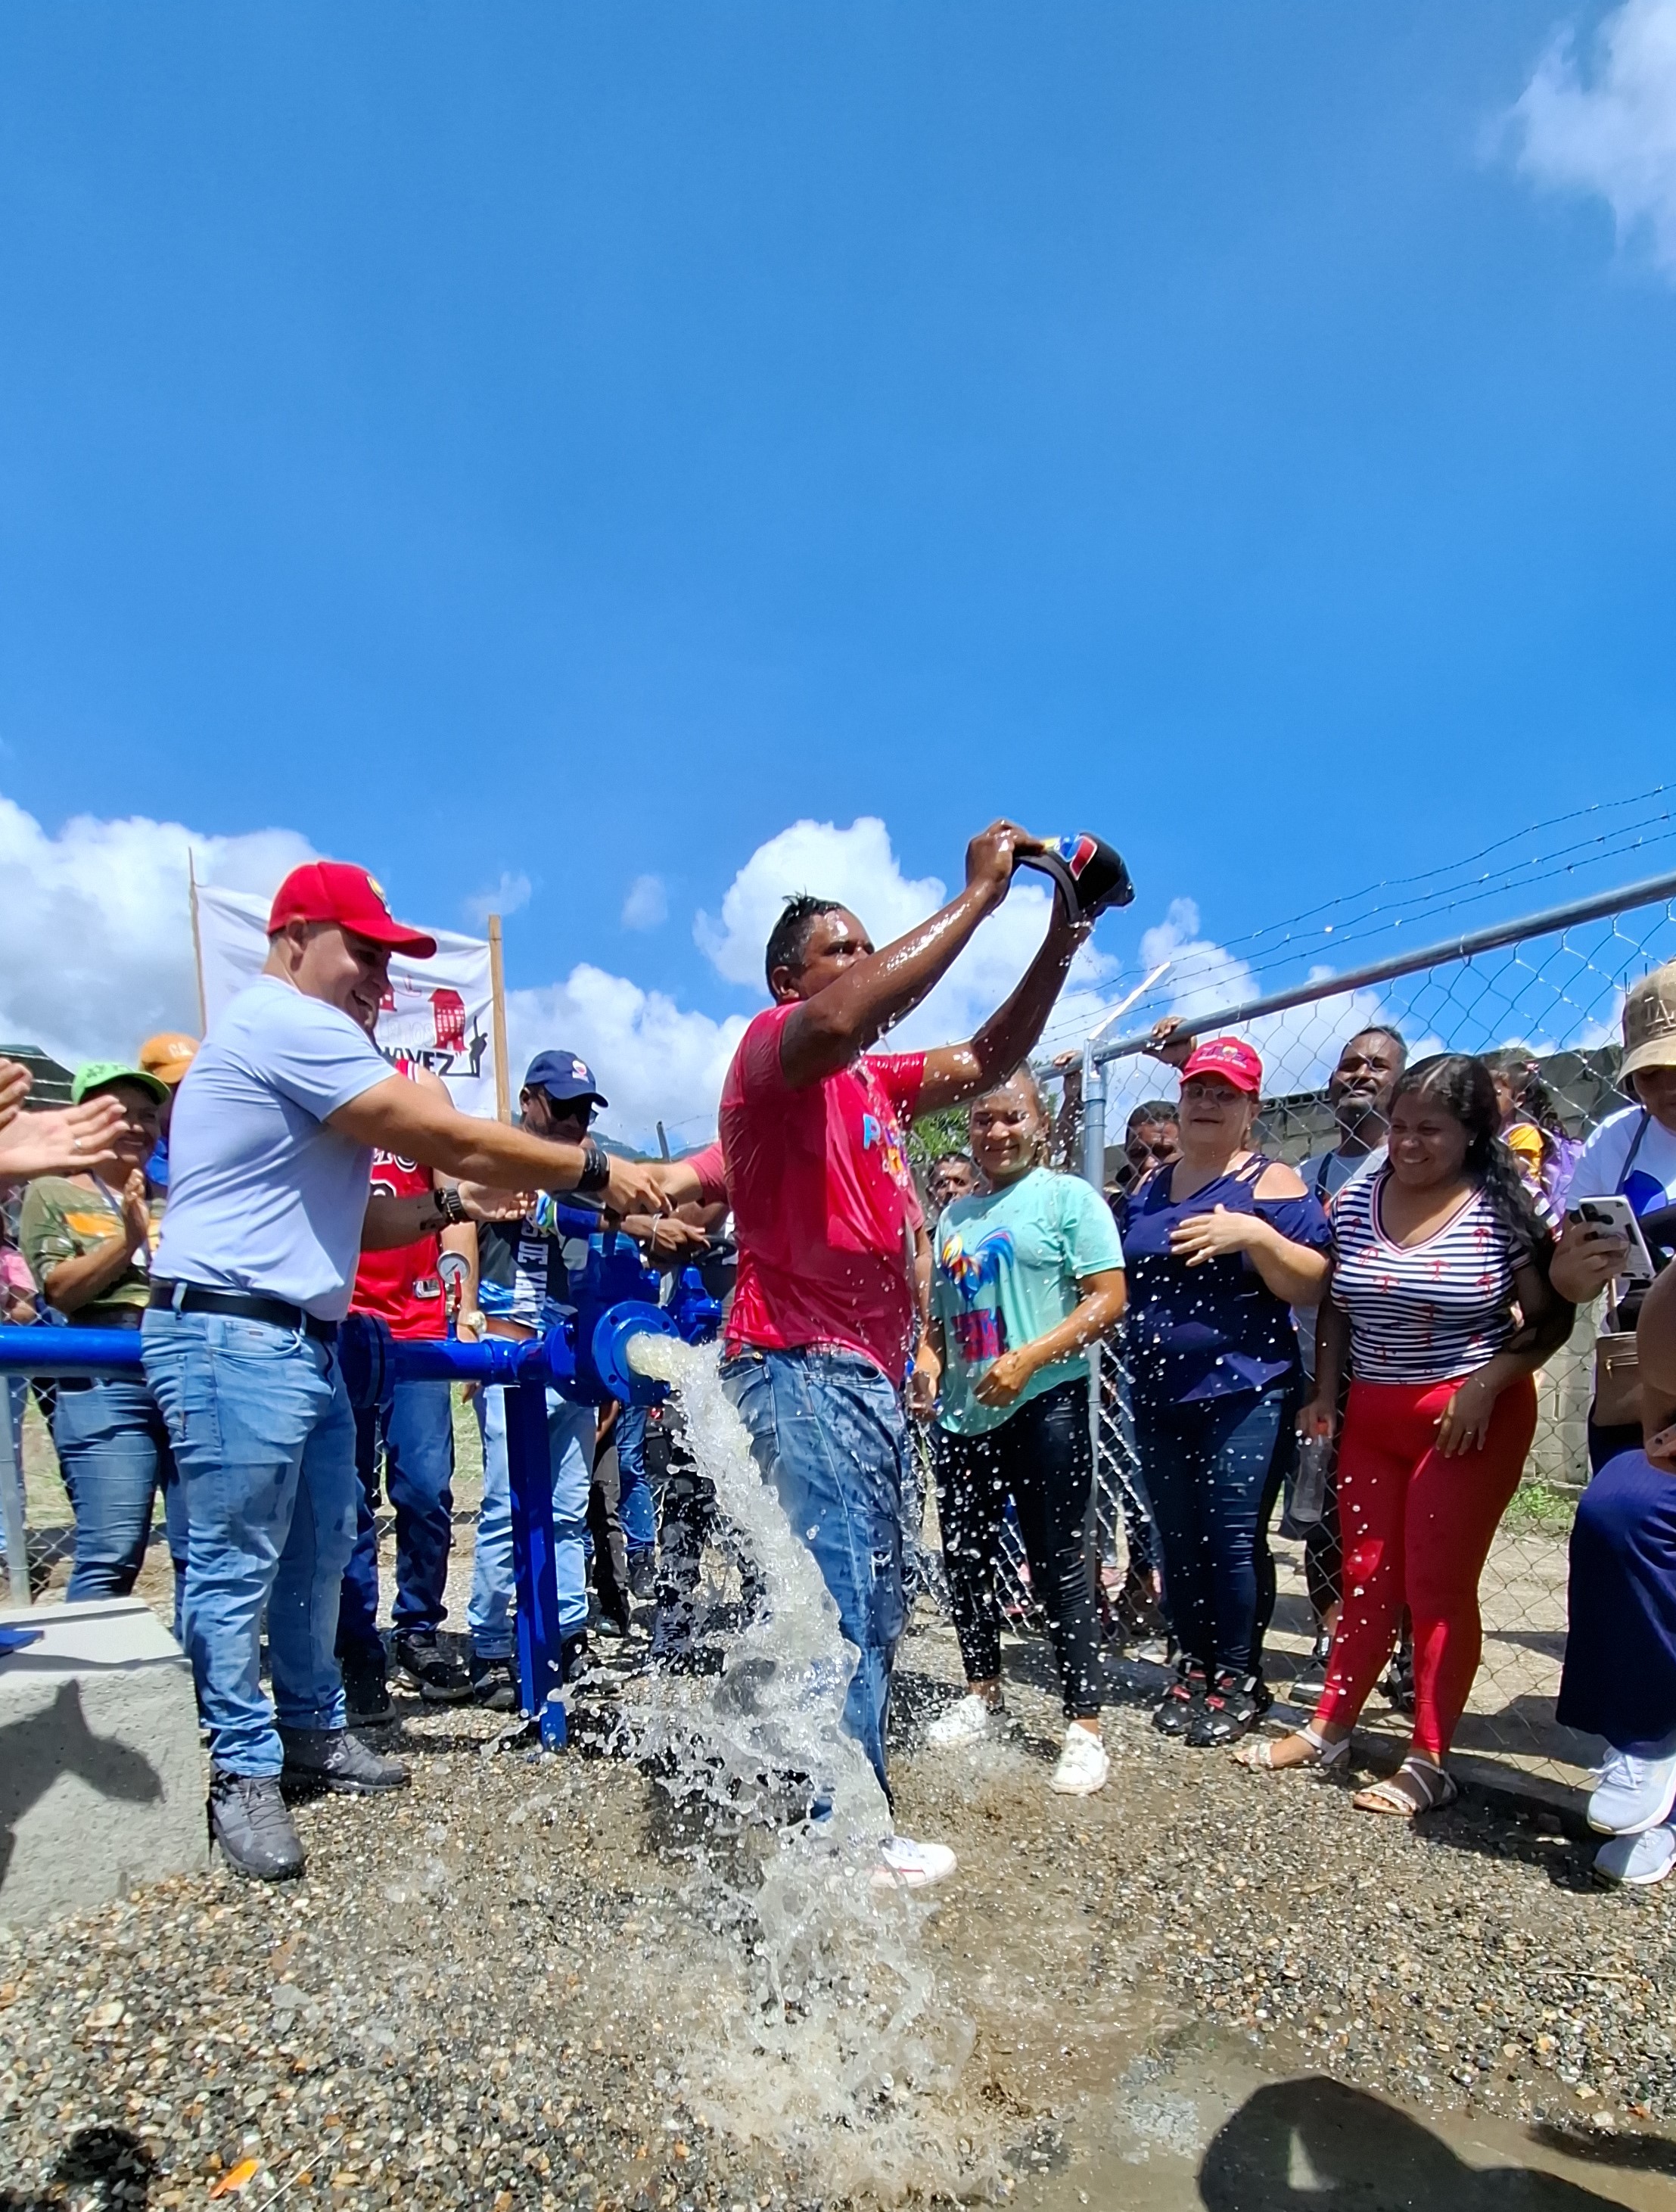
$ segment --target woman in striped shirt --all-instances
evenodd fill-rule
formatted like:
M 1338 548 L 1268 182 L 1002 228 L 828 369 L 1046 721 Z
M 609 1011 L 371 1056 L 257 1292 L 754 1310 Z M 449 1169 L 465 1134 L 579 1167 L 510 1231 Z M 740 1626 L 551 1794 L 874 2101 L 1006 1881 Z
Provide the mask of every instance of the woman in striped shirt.
M 1552 1241 L 1498 1135 L 1501 1117 L 1492 1078 L 1479 1060 L 1438 1054 L 1408 1069 L 1393 1094 L 1387 1168 L 1346 1185 L 1333 1203 L 1335 1268 L 1317 1328 L 1316 1395 L 1298 1416 L 1304 1434 L 1332 1434 L 1346 1351 L 1352 1375 L 1339 1450 L 1339 1502 L 1345 1544 L 1344 1598 L 1322 1695 L 1309 1726 L 1278 1741 L 1249 1741 L 1237 1755 L 1254 1767 L 1334 1767 L 1348 1758 L 1350 1733 L 1391 1649 L 1405 1603 L 1414 1620 L 1415 1717 L 1410 1753 L 1396 1775 L 1357 1794 L 1357 1807 L 1408 1817 L 1446 1805 L 1457 1793 L 1442 1765 L 1476 1673 L 1482 1646 L 1477 1585 L 1497 1527 L 1516 1488 L 1536 1425 L 1533 1370 L 1568 1338 L 1576 1315 L 1548 1280 Z

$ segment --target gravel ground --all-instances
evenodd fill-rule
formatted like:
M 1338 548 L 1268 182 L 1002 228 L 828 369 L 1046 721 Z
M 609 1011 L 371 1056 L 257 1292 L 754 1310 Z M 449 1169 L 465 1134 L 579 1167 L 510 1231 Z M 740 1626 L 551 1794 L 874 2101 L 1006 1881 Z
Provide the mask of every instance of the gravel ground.
M 788 2151 L 774 2140 L 774 2095 L 747 2017 L 746 1938 L 694 1879 L 687 1836 L 637 1767 L 611 1757 L 490 1755 L 495 1723 L 473 1711 L 427 1712 L 410 1703 L 401 1730 L 414 1787 L 398 1802 L 318 1801 L 299 1810 L 311 1864 L 303 1882 L 268 1890 L 217 1874 L 161 1884 L 98 1913 L 0 1940 L 0 2205 L 97 2203 L 157 2205 L 195 2204 L 242 2159 L 260 2162 L 240 2203 L 299 2204 L 624 2205 L 665 2212 L 867 2198 L 865 2140 Z M 1604 1894 L 1588 1881 L 1589 1848 L 1560 1835 L 1551 1815 L 1515 1818 L 1472 1798 L 1417 1830 L 1353 1812 L 1342 1785 L 1245 1773 L 1224 1754 L 1189 1752 L 1152 1735 L 1140 1671 L 1114 1686 L 1112 1784 L 1093 1801 L 1054 1800 L 1044 1787 L 1059 1729 L 1037 1644 L 1009 1644 L 1016 1735 L 975 1753 L 933 1754 L 920 1746 L 922 1723 L 955 1692 L 953 1638 L 935 1621 L 903 1646 L 895 1769 L 902 1827 L 955 1844 L 962 1871 L 915 1921 L 949 2013 L 970 2021 L 971 2056 L 942 2106 L 944 2188 L 1026 2199 L 1112 2109 L 1114 2087 L 1190 2032 L 1278 2075 L 1314 2069 L 1436 2113 L 1483 2113 L 1574 2131 L 1663 2132 L 1676 2113 L 1670 1908 L 1663 1893 Z

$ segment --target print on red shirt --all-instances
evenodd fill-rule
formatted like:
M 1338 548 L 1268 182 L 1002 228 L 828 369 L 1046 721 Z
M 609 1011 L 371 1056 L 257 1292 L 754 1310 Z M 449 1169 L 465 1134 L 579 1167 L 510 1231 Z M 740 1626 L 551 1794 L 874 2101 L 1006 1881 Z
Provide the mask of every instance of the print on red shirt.
M 829 1346 L 859 1352 L 899 1380 L 909 1350 L 913 1322 L 912 1233 L 923 1221 L 908 1163 L 902 1125 L 913 1116 L 923 1083 L 925 1054 L 870 1054 L 817 1083 L 796 1090 L 787 1083 L 780 1060 L 781 1032 L 796 1007 L 784 1004 L 757 1016 L 742 1039 L 724 1085 L 720 1124 L 739 1253 L 738 1283 L 728 1330 L 728 1349 Z

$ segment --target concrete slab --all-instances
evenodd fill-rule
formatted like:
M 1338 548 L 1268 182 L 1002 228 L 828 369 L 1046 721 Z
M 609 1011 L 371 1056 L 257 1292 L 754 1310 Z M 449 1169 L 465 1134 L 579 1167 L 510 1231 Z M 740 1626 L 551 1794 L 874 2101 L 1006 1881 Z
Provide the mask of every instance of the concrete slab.
M 104 1903 L 137 1883 L 204 1867 L 206 1766 L 200 1746 L 190 1665 L 170 1634 L 143 1600 L 130 1598 L 0 1612 L 0 1626 L 39 1633 L 0 1656 L 0 1923 L 20 1927 Z

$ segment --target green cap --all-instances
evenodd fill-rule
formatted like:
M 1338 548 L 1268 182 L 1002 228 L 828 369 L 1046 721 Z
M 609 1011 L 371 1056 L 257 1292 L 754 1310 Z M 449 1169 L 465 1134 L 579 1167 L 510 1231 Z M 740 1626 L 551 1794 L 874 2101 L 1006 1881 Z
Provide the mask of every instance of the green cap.
M 90 1095 L 121 1080 L 139 1085 L 162 1104 L 168 1102 L 170 1091 L 160 1079 L 143 1069 L 115 1061 L 101 1060 L 86 1063 L 77 1070 L 71 1085 L 72 1102 L 78 1104 Z

